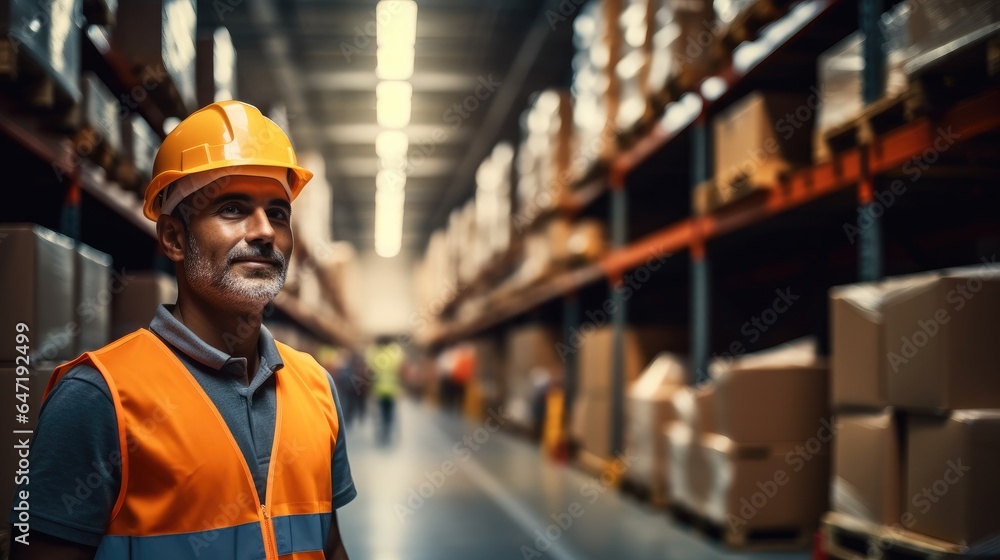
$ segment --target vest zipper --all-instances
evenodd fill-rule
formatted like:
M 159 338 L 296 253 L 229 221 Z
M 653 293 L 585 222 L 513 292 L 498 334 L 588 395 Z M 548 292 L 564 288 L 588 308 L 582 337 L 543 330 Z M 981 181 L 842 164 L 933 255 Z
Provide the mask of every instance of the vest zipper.
M 261 510 L 264 520 L 265 550 L 266 558 L 273 558 L 276 560 L 278 557 L 278 553 L 272 539 L 274 534 L 272 521 L 268 513 L 265 505 L 261 505 Z

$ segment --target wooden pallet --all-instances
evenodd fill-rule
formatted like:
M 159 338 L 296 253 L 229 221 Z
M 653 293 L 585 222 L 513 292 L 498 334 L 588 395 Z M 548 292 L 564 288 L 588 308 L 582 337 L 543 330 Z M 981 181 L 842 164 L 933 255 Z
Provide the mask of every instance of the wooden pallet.
M 906 90 L 895 95 L 883 98 L 863 108 L 859 114 L 843 124 L 821 131 L 818 139 L 822 144 L 817 151 L 817 160 L 829 159 L 830 155 L 856 146 L 871 144 L 880 134 L 909 122 L 927 113 L 929 109 L 923 89 L 912 84 Z
M 665 487 L 655 488 L 645 482 L 631 478 L 626 475 L 622 480 L 620 488 L 622 492 L 631 495 L 641 502 L 647 503 L 655 509 L 662 510 L 667 510 L 670 502 Z
M 745 527 L 735 531 L 681 504 L 671 503 L 668 508 L 673 518 L 682 525 L 691 527 L 708 538 L 720 542 L 730 549 L 749 552 L 771 552 L 809 550 L 812 545 L 816 527 L 811 525 L 801 526 L 769 527 Z
M 974 556 L 967 554 L 967 548 L 903 529 L 870 523 L 836 512 L 830 512 L 822 519 L 823 549 L 832 559 L 843 560 L 961 560 L 974 557 L 978 560 L 997 559 L 1000 555 Z

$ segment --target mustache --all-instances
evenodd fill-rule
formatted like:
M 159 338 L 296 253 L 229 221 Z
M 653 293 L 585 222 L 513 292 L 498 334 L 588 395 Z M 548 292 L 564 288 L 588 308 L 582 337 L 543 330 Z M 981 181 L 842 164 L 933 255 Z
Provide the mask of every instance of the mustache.
M 238 259 L 263 259 L 272 260 L 278 263 L 283 270 L 287 264 L 287 259 L 283 254 L 272 246 L 262 245 L 238 245 L 231 250 L 227 256 L 228 263 L 231 264 Z

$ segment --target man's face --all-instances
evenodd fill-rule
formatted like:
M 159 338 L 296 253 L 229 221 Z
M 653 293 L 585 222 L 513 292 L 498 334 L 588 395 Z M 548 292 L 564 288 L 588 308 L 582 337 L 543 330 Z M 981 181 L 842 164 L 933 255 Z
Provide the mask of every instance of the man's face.
M 185 278 L 190 287 L 201 296 L 234 309 L 245 312 L 258 312 L 279 293 L 284 283 L 293 244 L 290 222 L 290 206 L 286 192 L 275 179 L 241 176 L 234 176 L 203 189 L 201 198 L 190 217 L 186 235 L 187 243 L 184 259 Z

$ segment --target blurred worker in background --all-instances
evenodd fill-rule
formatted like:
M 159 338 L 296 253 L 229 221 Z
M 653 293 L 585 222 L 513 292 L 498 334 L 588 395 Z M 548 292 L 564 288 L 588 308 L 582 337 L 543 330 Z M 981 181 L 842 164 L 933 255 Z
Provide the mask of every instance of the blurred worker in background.
M 405 359 L 402 347 L 389 336 L 381 336 L 376 340 L 376 344 L 368 349 L 366 357 L 366 362 L 370 370 L 373 382 L 373 392 L 378 404 L 380 420 L 377 427 L 379 444 L 386 445 L 390 444 L 394 422 L 396 399 L 401 391 L 401 372 Z
M 144 215 L 155 222 L 159 248 L 175 263 L 179 295 L 176 305 L 161 306 L 148 327 L 58 367 L 51 378 L 32 445 L 30 489 L 31 527 L 29 546 L 14 543 L 12 559 L 180 560 L 202 558 L 215 560 L 347 558 L 335 512 L 357 495 L 348 464 L 340 402 L 331 376 L 310 356 L 275 341 L 262 323 L 263 310 L 282 289 L 292 248 L 291 203 L 313 175 L 299 165 L 286 134 L 251 105 L 225 100 L 191 114 L 165 138 L 154 161 L 154 177 L 145 191 Z

